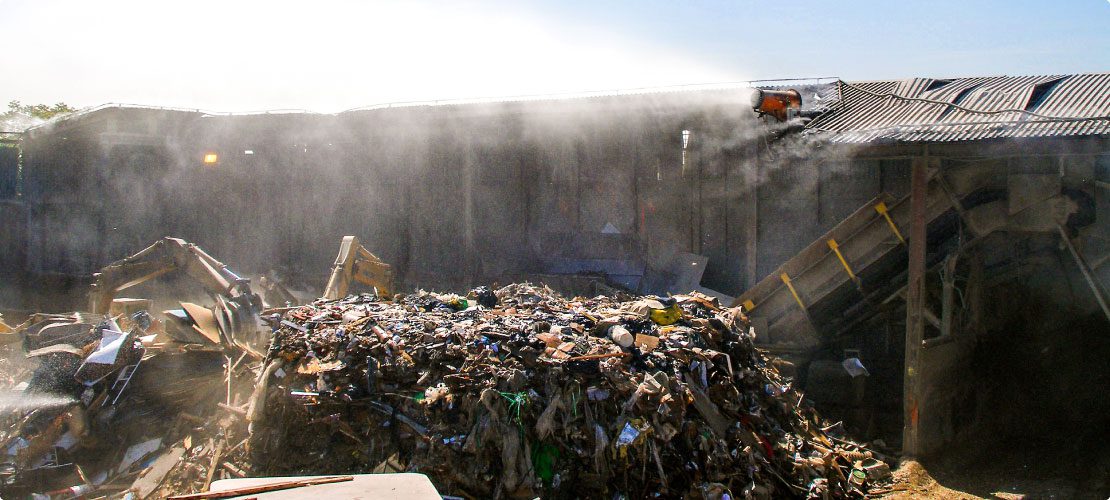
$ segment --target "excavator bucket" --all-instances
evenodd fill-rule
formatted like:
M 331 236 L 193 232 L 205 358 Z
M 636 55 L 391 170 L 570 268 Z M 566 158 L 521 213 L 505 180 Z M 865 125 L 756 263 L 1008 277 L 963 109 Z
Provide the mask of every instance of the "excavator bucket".
M 340 249 L 332 269 L 327 286 L 324 291 L 323 298 L 335 300 L 347 295 L 352 282 L 357 282 L 373 288 L 379 297 L 390 297 L 393 292 L 393 277 L 392 268 L 360 244 L 359 239 L 354 236 L 345 236 L 341 242 Z

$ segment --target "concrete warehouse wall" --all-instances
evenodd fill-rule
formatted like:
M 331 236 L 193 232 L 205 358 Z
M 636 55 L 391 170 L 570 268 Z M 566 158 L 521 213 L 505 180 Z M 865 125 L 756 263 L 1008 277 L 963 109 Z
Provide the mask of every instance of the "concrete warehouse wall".
M 276 267 L 322 281 L 341 235 L 356 234 L 385 259 L 396 264 L 409 286 L 458 287 L 494 280 L 506 273 L 602 269 L 634 285 L 646 268 L 665 269 L 677 252 L 707 256 L 704 285 L 734 295 L 882 189 L 903 190 L 908 162 L 823 163 L 807 159 L 804 150 L 789 158 L 775 157 L 767 148 L 766 136 L 777 132 L 750 112 L 746 90 L 684 92 L 551 101 L 407 107 L 350 112 L 334 116 L 303 114 L 210 116 L 189 112 L 110 107 L 34 132 L 26 142 L 29 269 L 37 273 L 87 274 L 167 233 L 185 237 L 244 272 L 263 272 Z M 199 161 L 208 150 L 220 153 L 220 164 L 208 168 Z M 691 131 L 684 164 L 682 130 Z

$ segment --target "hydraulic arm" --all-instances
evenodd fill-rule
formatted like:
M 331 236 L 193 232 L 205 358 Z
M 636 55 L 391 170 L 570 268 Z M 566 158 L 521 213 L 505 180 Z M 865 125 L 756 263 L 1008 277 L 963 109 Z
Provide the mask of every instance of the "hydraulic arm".
M 89 297 L 89 307 L 92 313 L 106 314 L 117 294 L 123 290 L 175 271 L 181 271 L 200 283 L 216 296 L 217 304 L 214 310 L 223 338 L 229 343 L 255 342 L 259 340 L 259 314 L 263 306 L 261 299 L 251 291 L 249 280 L 241 277 L 197 246 L 177 238 L 166 237 L 135 254 L 110 264 L 94 275 L 94 282 Z
M 329 280 L 322 297 L 329 299 L 337 299 L 347 295 L 352 281 L 360 283 L 374 288 L 379 297 L 390 297 L 393 291 L 393 276 L 391 267 L 361 245 L 357 237 L 353 236 L 346 236 L 342 239 L 339 253 L 333 266 Z

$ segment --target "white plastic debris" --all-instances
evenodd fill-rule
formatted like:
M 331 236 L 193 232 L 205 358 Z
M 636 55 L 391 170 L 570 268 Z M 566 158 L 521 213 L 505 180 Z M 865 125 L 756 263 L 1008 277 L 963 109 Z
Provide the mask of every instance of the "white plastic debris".
M 858 358 L 853 357 L 846 359 L 841 363 L 845 370 L 854 378 L 860 376 L 870 376 L 869 372 Z

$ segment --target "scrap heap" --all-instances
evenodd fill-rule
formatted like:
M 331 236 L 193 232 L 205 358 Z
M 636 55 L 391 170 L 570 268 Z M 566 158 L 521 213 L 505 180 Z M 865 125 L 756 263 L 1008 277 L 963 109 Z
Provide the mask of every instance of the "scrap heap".
M 247 400 L 258 361 L 245 352 L 239 353 L 211 344 L 177 342 L 166 336 L 163 326 L 143 310 L 133 315 L 37 314 L 5 338 L 4 349 L 12 362 L 1 365 L 0 387 L 0 494 L 7 498 L 67 499 L 72 498 L 118 498 L 129 492 L 138 499 L 166 496 L 157 490 L 167 481 L 172 490 L 206 488 L 221 470 L 237 477 L 246 474 L 227 463 L 246 453 L 230 444 L 246 445 L 246 429 L 234 408 L 240 399 Z M 227 449 L 210 462 L 207 458 L 220 447 Z
M 428 475 L 444 494 L 481 498 L 524 497 L 741 497 L 856 497 L 864 495 L 867 477 L 860 461 L 872 457 L 863 447 L 825 435 L 814 412 L 800 404 L 802 399 L 753 346 L 750 325 L 740 309 L 726 308 L 702 294 L 621 301 L 607 297 L 564 299 L 546 288 L 516 283 L 494 292 L 481 287 L 465 297 L 421 292 L 387 302 L 365 295 L 295 307 L 269 319 L 275 332 L 246 414 L 251 427 L 249 450 L 254 471 L 269 474 L 417 471 Z

